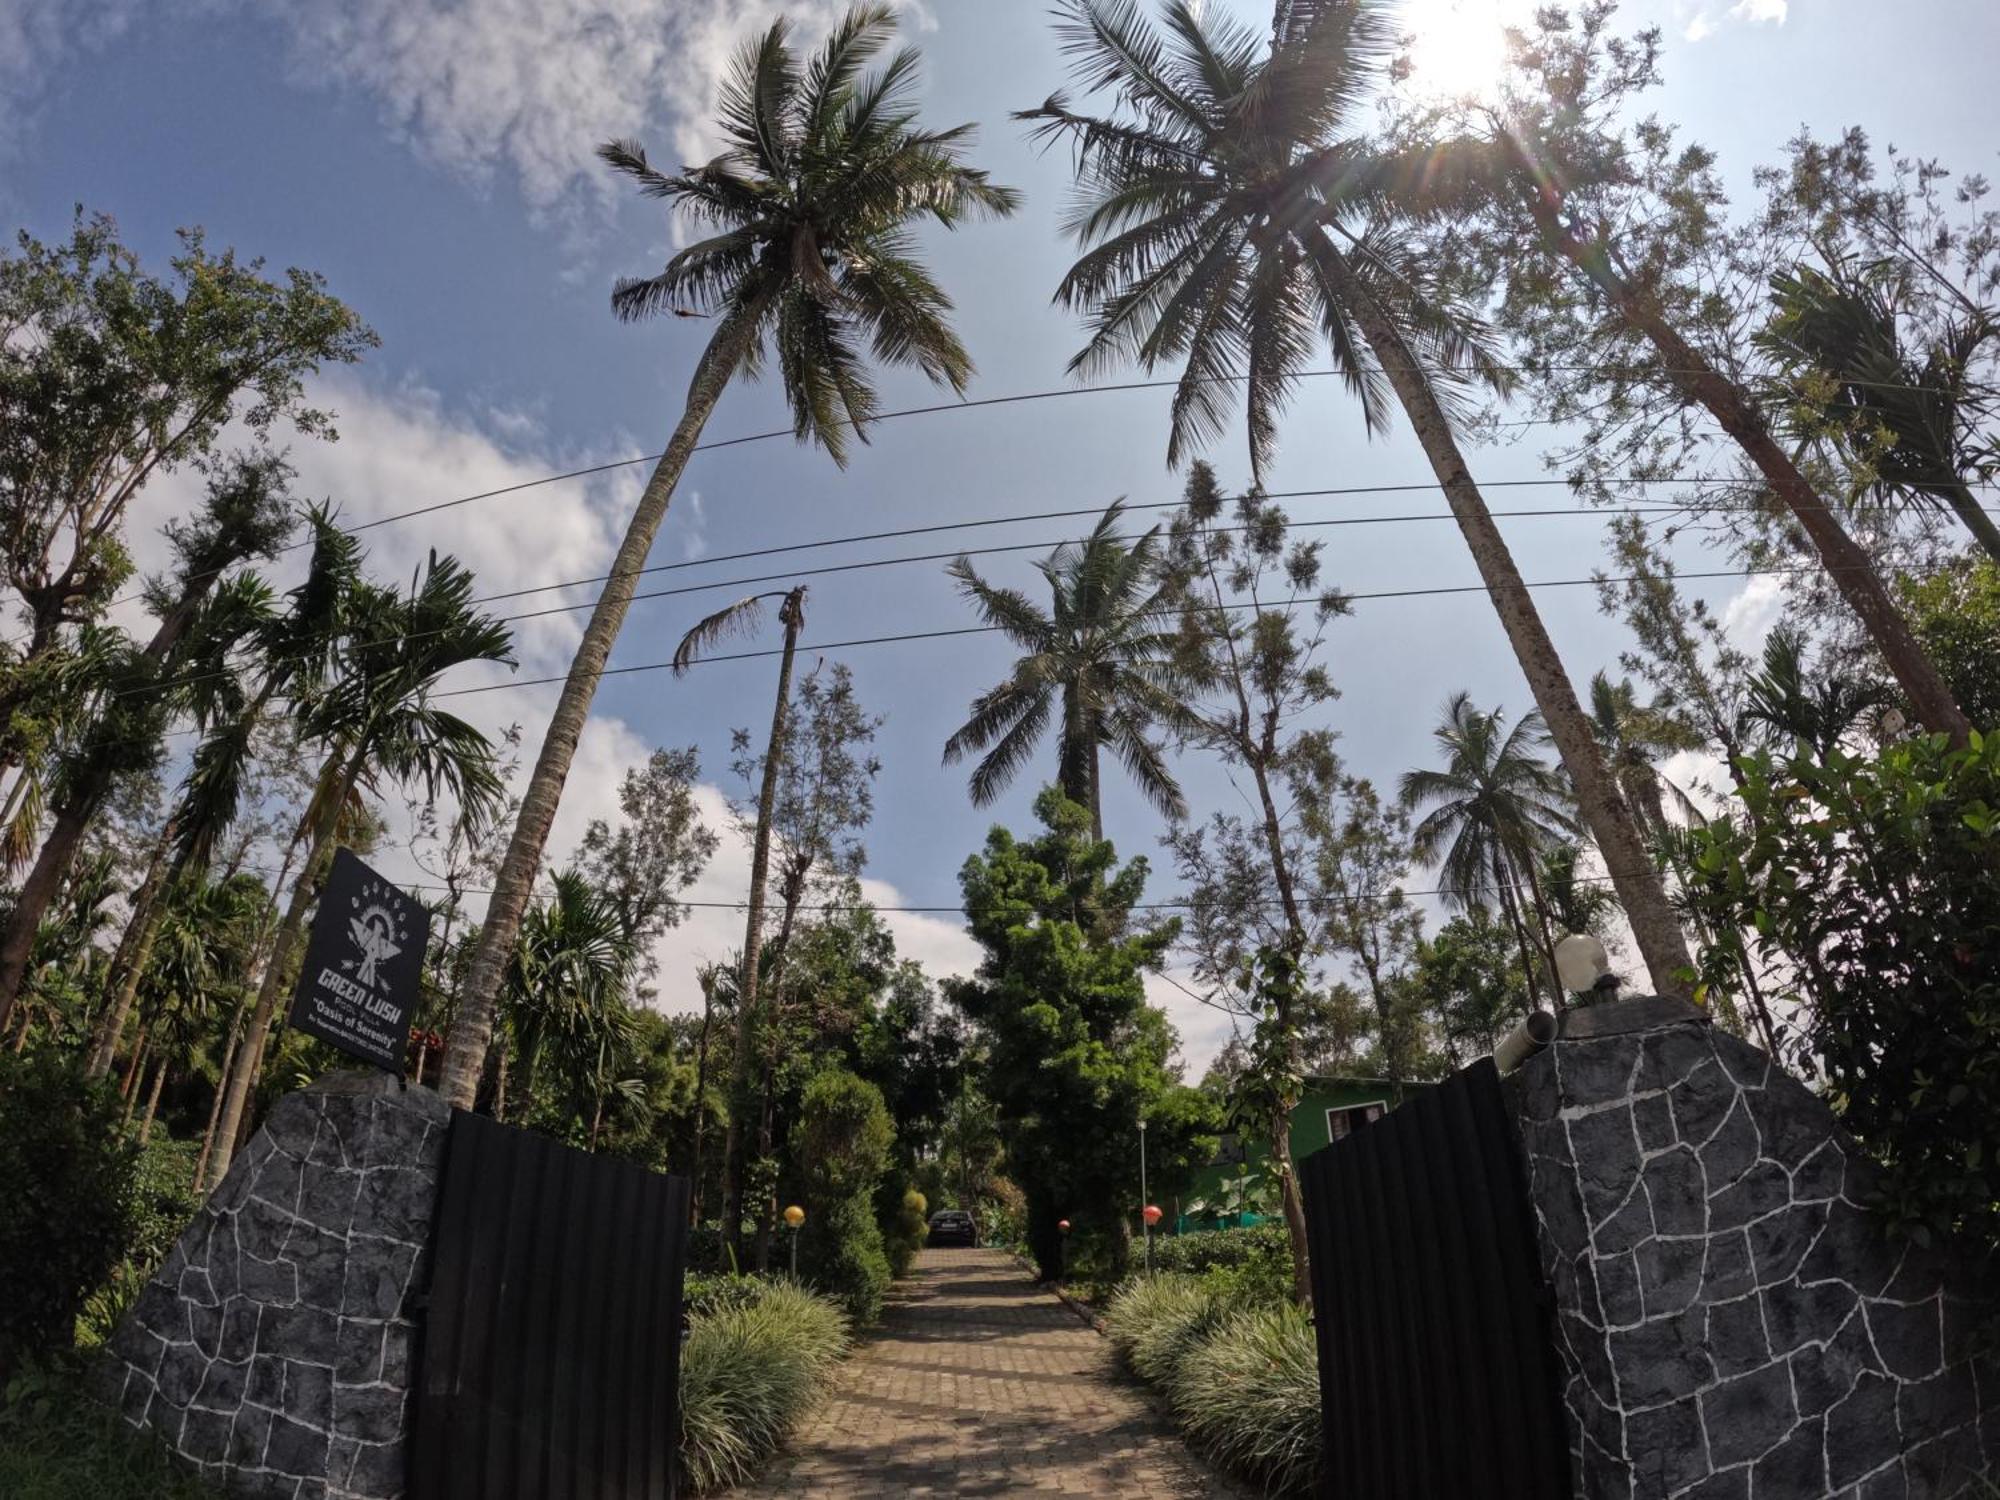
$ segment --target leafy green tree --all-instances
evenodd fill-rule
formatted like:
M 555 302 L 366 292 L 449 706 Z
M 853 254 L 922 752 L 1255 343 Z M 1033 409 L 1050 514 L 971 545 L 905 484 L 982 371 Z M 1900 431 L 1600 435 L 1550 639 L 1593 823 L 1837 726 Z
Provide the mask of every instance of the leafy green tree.
M 1455 1070 L 1480 1055 L 1487 1055 L 1518 1022 L 1519 1016 L 1533 1008 L 1534 984 L 1523 964 L 1518 937 L 1486 910 L 1476 906 L 1445 922 L 1433 936 L 1420 942 L 1409 984 L 1415 998 L 1430 1014 L 1448 1065 Z
M 1705 961 L 1725 977 L 1747 961 L 1740 948 L 1753 944 L 1779 954 L 1799 1028 L 1787 1058 L 1800 1073 L 1826 1079 L 1826 1095 L 1845 1125 L 1884 1166 L 1878 1188 L 1893 1229 L 1925 1244 L 1956 1231 L 1987 1247 L 2000 1229 L 1993 1165 L 2000 1156 L 2000 928 L 2000 735 L 1955 750 L 1944 736 L 1919 736 L 1868 754 L 1802 740 L 1746 757 L 1740 797 L 1744 818 L 1717 820 L 1694 833 L 1695 896 L 1721 939 Z
M 1524 973 L 1535 973 L 1523 895 L 1535 910 L 1547 980 L 1558 1007 L 1563 1002 L 1549 939 L 1547 915 L 1537 876 L 1539 861 L 1548 851 L 1576 834 L 1571 798 L 1559 772 L 1536 753 L 1546 737 L 1538 715 L 1528 714 L 1508 729 L 1501 710 L 1481 711 L 1463 690 L 1449 698 L 1434 736 L 1445 757 L 1443 768 L 1405 771 L 1400 784 L 1403 803 L 1413 809 L 1429 807 L 1412 831 L 1412 849 L 1419 861 L 1438 870 L 1446 901 L 1461 910 L 1497 904 L 1517 938 Z
M 1759 670 L 1747 679 L 1742 717 L 1745 739 L 1780 745 L 1794 743 L 1803 751 L 1823 759 L 1860 727 L 1892 705 L 1892 697 L 1881 684 L 1849 672 L 1837 663 L 1813 666 L 1803 634 L 1795 627 L 1781 624 L 1767 638 Z
M 280 463 L 270 461 L 233 464 L 216 475 L 194 520 L 167 528 L 175 556 L 172 573 L 149 588 L 149 602 L 158 622 L 148 643 L 120 650 L 96 695 L 95 711 L 82 720 L 82 739 L 65 755 L 54 786 L 52 823 L 0 935 L 0 1028 L 18 994 L 35 929 L 119 777 L 150 768 L 160 758 L 162 738 L 174 708 L 215 698 L 201 651 L 182 649 L 216 635 L 226 640 L 259 622 L 266 589 L 254 576 L 239 575 L 223 581 L 225 571 L 250 558 L 274 556 L 290 531 L 289 500 L 283 488 L 290 472 Z
M 695 884 L 719 845 L 718 835 L 703 821 L 694 796 L 701 772 L 698 751 L 692 746 L 680 750 L 654 749 L 643 766 L 628 769 L 619 791 L 622 819 L 615 829 L 604 819 L 592 820 L 576 856 L 576 868 L 617 911 L 621 928 L 634 956 L 632 976 L 636 986 L 659 972 L 652 945 L 661 934 L 679 925 L 688 910 L 675 897 Z
M 1114 1267 L 1122 1266 L 1131 1227 L 1117 1205 L 1130 1205 L 1137 1186 L 1138 1122 L 1173 1085 L 1168 1066 L 1174 1039 L 1162 1013 L 1146 1004 L 1143 975 L 1159 967 L 1176 934 L 1173 921 L 1139 926 L 1132 917 L 1148 873 L 1143 857 L 1119 866 L 1111 844 L 1091 838 L 1088 810 L 1049 787 L 1035 801 L 1044 832 L 1025 842 L 997 826 L 960 874 L 969 928 L 986 953 L 974 978 L 949 982 L 946 993 L 978 1030 L 987 1057 L 982 1089 L 997 1108 L 1011 1175 L 1027 1195 L 1027 1241 L 1044 1276 L 1055 1276 L 1060 1256 L 1058 1220 L 1067 1216 L 1105 1247 Z
M 301 822 L 304 849 L 284 915 L 267 956 L 245 1033 L 227 1082 L 208 1173 L 218 1183 L 227 1171 L 277 1005 L 344 816 L 366 790 L 387 783 L 421 783 L 431 798 L 447 792 L 461 808 L 492 810 L 505 794 L 495 768 L 495 748 L 483 732 L 433 701 L 439 679 L 453 668 L 475 662 L 512 662 L 511 636 L 505 625 L 474 607 L 475 579 L 455 558 L 433 556 L 409 594 L 365 582 L 349 589 L 339 630 L 325 648 L 329 663 L 297 706 L 300 731 L 324 756 L 313 800 Z
M 1602 463 L 1636 458 L 1640 475 L 1655 474 L 1668 449 L 1692 457 L 1698 411 L 1739 450 L 1886 660 L 1923 724 L 1963 738 L 1968 723 L 1897 608 L 1875 563 L 1780 439 L 1745 375 L 1753 347 L 1743 317 L 1763 300 L 1733 250 L 1716 156 L 1633 106 L 1638 95 L 1658 82 L 1659 29 L 1622 39 L 1610 31 L 1616 0 L 1588 0 L 1575 10 L 1548 6 L 1516 37 L 1515 68 L 1502 102 L 1446 140 L 1433 134 L 1397 195 L 1409 210 L 1443 209 L 1477 217 L 1477 229 L 1458 238 L 1477 253 L 1473 273 L 1502 290 L 1502 325 L 1522 338 L 1560 419 L 1594 410 L 1587 446 Z
M 1050 590 L 1046 610 L 1020 591 L 989 584 L 962 555 L 949 572 L 984 619 L 1024 652 L 1004 682 L 975 698 L 967 722 L 945 743 L 947 765 L 983 751 L 969 784 L 975 806 L 989 806 L 1026 765 L 1053 718 L 1058 722 L 1056 782 L 1072 800 L 1091 809 L 1093 836 L 1102 837 L 1100 752 L 1109 746 L 1150 802 L 1170 820 L 1186 816 L 1186 802 L 1154 736 L 1155 723 L 1175 718 L 1169 591 L 1158 576 L 1161 559 L 1157 527 L 1130 544 L 1117 528 L 1123 502 L 1111 505 L 1082 544 L 1065 544 L 1037 565 Z
M 1923 577 L 1905 577 L 1897 584 L 1915 630 L 1976 726 L 1985 731 L 2000 729 L 2000 566 L 1983 559 L 1961 559 Z
M 1407 229 L 1388 214 L 1388 189 L 1427 177 L 1427 153 L 1387 150 L 1356 129 L 1361 108 L 1388 76 L 1397 46 L 1387 7 L 1278 0 L 1269 49 L 1245 26 L 1188 0 L 1167 4 L 1164 28 L 1147 24 L 1134 0 L 1065 0 L 1058 27 L 1083 88 L 1115 92 L 1116 107 L 1102 116 L 1079 113 L 1059 94 L 1023 116 L 1076 148 L 1079 201 L 1067 225 L 1086 248 L 1059 286 L 1057 300 L 1088 314 L 1092 333 L 1070 368 L 1086 374 L 1127 359 L 1146 369 L 1179 363 L 1168 455 L 1173 464 L 1219 434 L 1238 379 L 1245 385 L 1253 477 L 1259 479 L 1276 442 L 1279 416 L 1323 342 L 1373 432 L 1386 430 L 1392 401 L 1402 409 L 1437 478 L 1576 791 L 1581 816 L 1602 852 L 1656 985 L 1664 993 L 1684 993 L 1689 956 L 1657 870 L 1599 754 L 1569 678 L 1464 457 L 1457 430 L 1482 390 L 1505 392 L 1512 385 L 1485 325 L 1469 310 L 1487 282 L 1449 275 L 1450 259 L 1417 253 Z
M 16 253 L 0 257 L 0 557 L 30 627 L 26 647 L 0 667 L 0 770 L 21 763 L 21 714 L 44 660 L 65 649 L 64 629 L 97 618 L 132 568 L 123 543 L 123 522 L 133 502 L 157 478 L 180 469 L 222 467 L 221 445 L 234 423 L 260 440 L 283 426 L 322 439 L 334 435 L 331 414 L 306 404 L 303 381 L 323 365 L 353 362 L 377 340 L 310 272 L 294 269 L 273 280 L 260 263 L 210 251 L 200 230 L 184 230 L 168 276 L 145 273 L 109 218 L 78 214 L 67 242 L 48 246 L 21 232 Z
M 1015 210 L 1019 196 L 962 161 L 972 129 L 929 130 L 917 125 L 918 53 L 902 49 L 871 75 L 864 71 L 894 35 L 894 11 L 885 4 L 851 8 L 818 52 L 801 67 L 782 19 L 740 53 L 722 81 L 720 104 L 725 150 L 706 165 L 662 173 L 633 142 L 612 142 L 599 150 L 606 163 L 706 233 L 676 253 L 659 275 L 618 283 L 612 308 L 626 320 L 684 309 L 721 316 L 695 367 L 683 413 L 642 494 L 580 643 L 533 769 L 469 968 L 439 1087 L 456 1105 L 470 1105 L 485 1063 L 502 972 L 528 902 L 560 796 L 595 690 L 682 472 L 727 384 L 737 373 L 757 374 L 773 345 L 797 434 L 844 462 L 850 430 L 861 437 L 879 407 L 860 350 L 962 392 L 974 366 L 949 324 L 950 300 L 919 261 L 911 228 L 925 219 L 950 229 L 981 213 L 1004 217 Z

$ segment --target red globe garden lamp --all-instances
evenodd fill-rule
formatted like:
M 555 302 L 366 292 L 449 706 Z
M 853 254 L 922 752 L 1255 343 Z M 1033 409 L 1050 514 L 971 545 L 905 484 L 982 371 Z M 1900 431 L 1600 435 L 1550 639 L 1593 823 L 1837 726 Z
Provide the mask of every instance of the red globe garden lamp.
M 1059 1285 L 1065 1278 L 1066 1241 L 1072 1227 L 1070 1219 L 1064 1218 L 1058 1220 L 1057 1227 L 1059 1231 L 1058 1252 L 1058 1275 L 1056 1279 Z

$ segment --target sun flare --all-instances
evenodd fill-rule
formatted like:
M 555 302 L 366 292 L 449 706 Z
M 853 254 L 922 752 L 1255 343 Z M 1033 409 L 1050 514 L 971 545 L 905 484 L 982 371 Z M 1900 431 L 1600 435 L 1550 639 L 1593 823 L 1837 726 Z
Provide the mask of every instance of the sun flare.
M 1489 98 L 1498 90 L 1505 56 L 1505 0 L 1404 0 L 1397 20 L 1411 38 L 1409 85 L 1419 93 L 1442 98 Z

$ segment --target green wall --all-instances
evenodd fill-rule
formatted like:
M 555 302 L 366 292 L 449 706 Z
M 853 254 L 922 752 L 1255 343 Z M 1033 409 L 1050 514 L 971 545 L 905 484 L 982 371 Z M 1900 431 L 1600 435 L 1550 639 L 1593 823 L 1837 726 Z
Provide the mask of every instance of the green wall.
M 1292 1116 L 1290 1146 L 1295 1161 L 1330 1144 L 1327 1111 L 1379 1102 L 1388 1107 L 1396 1098 L 1397 1086 L 1385 1080 L 1310 1078 Z M 1252 1169 L 1269 1158 L 1269 1148 L 1258 1138 L 1243 1143 L 1243 1160 L 1218 1161 L 1196 1171 L 1180 1198 L 1181 1205 L 1214 1197 L 1224 1180 L 1241 1174 L 1246 1162 Z

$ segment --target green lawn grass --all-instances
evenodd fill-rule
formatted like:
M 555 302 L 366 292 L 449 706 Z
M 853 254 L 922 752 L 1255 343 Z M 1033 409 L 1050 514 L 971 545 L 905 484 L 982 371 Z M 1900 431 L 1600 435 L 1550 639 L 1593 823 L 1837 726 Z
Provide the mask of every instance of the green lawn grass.
M 0 1411 L 0 1495 L 10 1500 L 220 1500 L 220 1492 L 197 1482 L 176 1465 L 156 1439 L 137 1432 L 87 1397 L 75 1381 L 65 1378 L 17 1383 L 15 1399 Z

